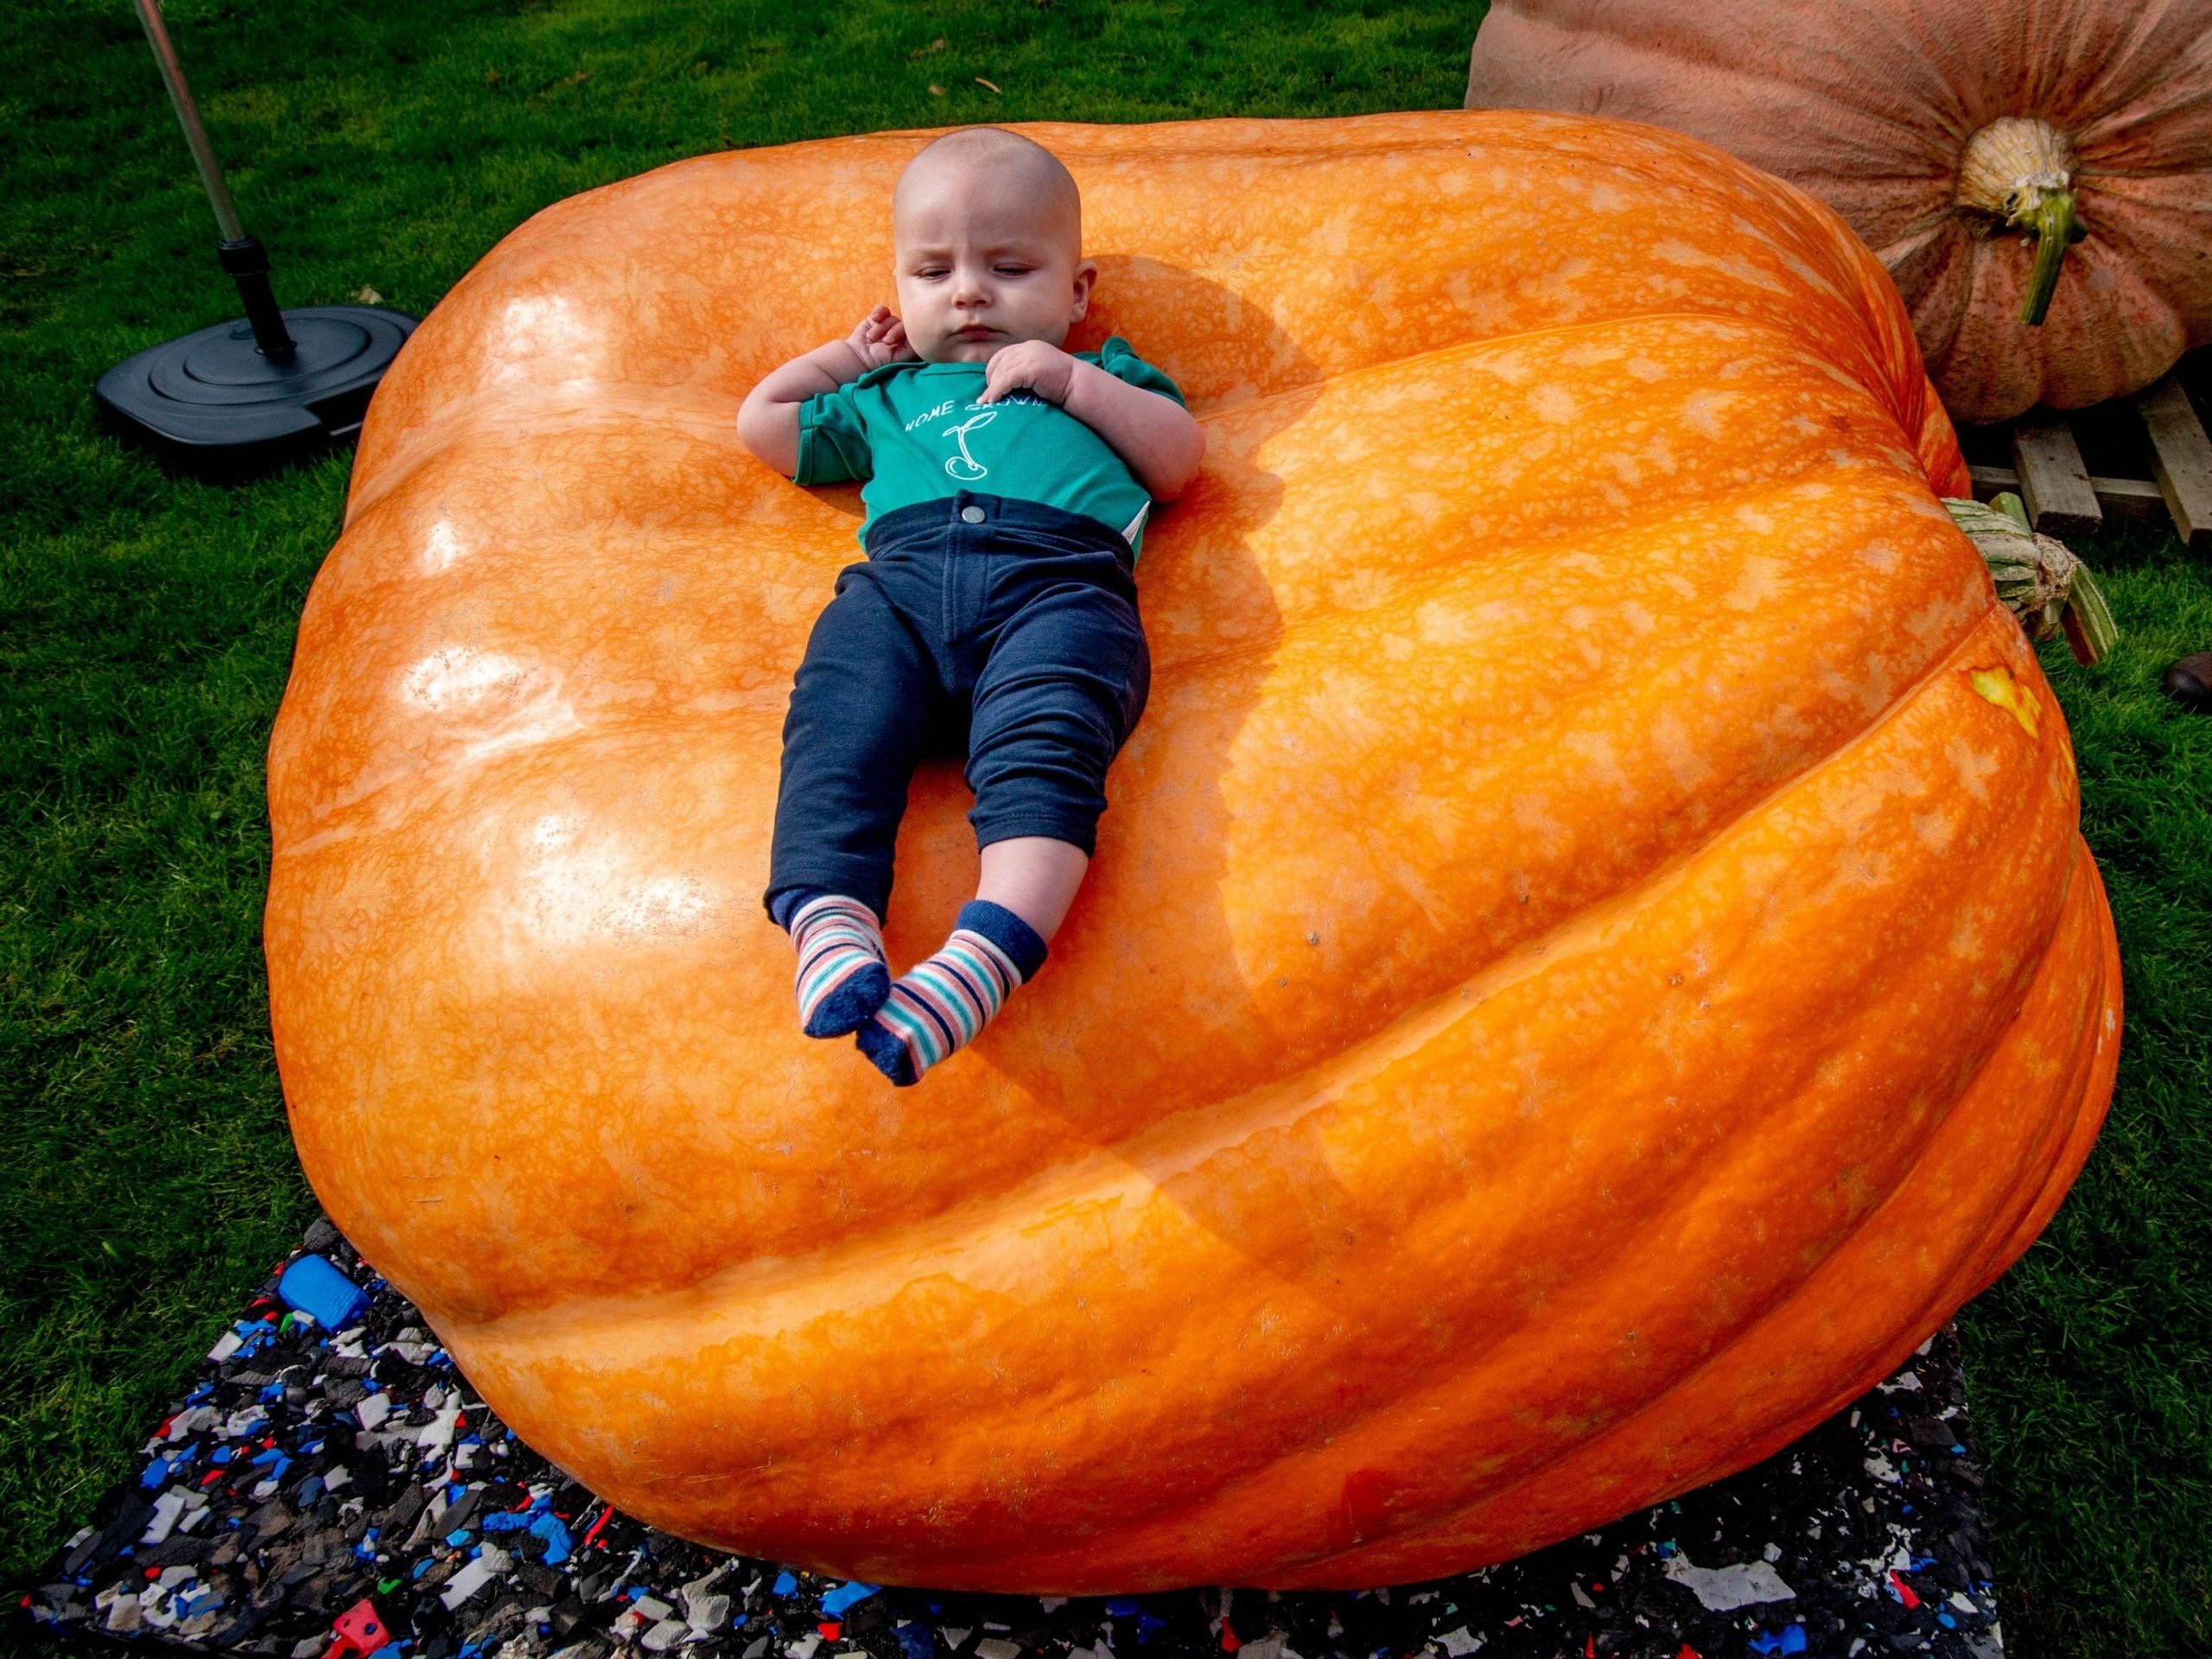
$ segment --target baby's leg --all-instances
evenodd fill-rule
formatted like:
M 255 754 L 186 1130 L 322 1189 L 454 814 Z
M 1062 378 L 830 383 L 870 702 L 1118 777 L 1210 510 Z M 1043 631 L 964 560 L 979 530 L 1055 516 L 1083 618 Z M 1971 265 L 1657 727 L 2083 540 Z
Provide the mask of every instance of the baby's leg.
M 798 954 L 796 987 L 803 1027 L 808 1035 L 825 1038 L 849 1033 L 869 1020 L 889 994 L 891 983 L 880 931 L 892 884 L 893 849 L 911 778 L 923 748 L 937 681 L 927 653 L 902 620 L 881 570 L 861 565 L 841 575 L 836 596 L 818 618 L 795 680 L 785 726 L 767 904 L 772 917 L 791 934 Z
M 1058 931 L 1086 874 L 1090 855 L 1077 845 L 1041 836 L 1021 836 L 995 842 L 982 849 L 976 899 L 1001 906 L 1021 918 L 1048 944 Z
M 1126 578 L 1120 582 L 1066 581 L 1048 585 L 1007 620 L 976 685 L 967 776 L 977 798 L 970 816 L 982 853 L 978 898 L 963 908 L 945 948 L 897 981 L 883 1007 L 857 1033 L 858 1045 L 895 1083 L 908 1084 L 977 1035 L 1014 988 L 1039 971 L 1093 854 L 1107 769 L 1141 713 L 1150 683 L 1148 655 Z

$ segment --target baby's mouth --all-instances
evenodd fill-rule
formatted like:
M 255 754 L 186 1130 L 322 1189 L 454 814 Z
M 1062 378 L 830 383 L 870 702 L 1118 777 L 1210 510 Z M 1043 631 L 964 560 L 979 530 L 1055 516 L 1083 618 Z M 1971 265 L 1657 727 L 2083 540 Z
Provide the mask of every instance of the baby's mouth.
M 965 340 L 977 341 L 991 338 L 999 332 L 994 328 L 982 325 L 969 325 L 957 331 L 958 337 Z

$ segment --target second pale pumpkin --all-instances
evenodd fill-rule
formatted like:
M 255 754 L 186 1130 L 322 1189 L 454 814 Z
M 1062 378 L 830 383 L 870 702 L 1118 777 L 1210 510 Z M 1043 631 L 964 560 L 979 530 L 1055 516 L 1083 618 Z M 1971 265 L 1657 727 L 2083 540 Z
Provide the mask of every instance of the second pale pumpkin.
M 1840 5 L 1823 0 L 1494 0 L 1475 40 L 1466 102 L 1470 107 L 1531 107 L 1602 113 L 1691 132 L 1802 187 L 1835 208 L 1885 261 L 1906 300 L 1935 381 L 1954 417 L 1972 423 L 2007 419 L 2036 404 L 2075 408 L 2139 390 L 2166 372 L 2183 350 L 2212 340 L 2212 22 L 2202 0 L 1875 0 Z
M 371 413 L 342 537 L 314 585 L 270 756 L 275 854 L 266 926 L 276 1051 L 302 1159 L 330 1215 L 421 1310 L 505 1421 L 626 1511 L 689 1536 L 876 1580 L 1073 1593 L 1181 1584 L 1355 1585 L 1427 1576 L 1515 1554 L 1754 1460 L 1878 1378 L 2034 1237 L 2085 1156 L 2111 1085 L 2120 982 L 2060 715 L 2019 632 L 1937 499 L 1963 472 L 1887 277 L 1823 208 L 1688 139 L 1576 118 L 1450 112 L 1328 122 L 1033 129 L 1077 174 L 1102 281 L 1085 340 L 1119 331 L 1174 373 L 1210 429 L 1206 474 L 1151 530 L 1139 576 L 1155 664 L 1151 707 L 1115 772 L 1096 866 L 1046 969 L 982 1039 L 908 1092 L 795 1028 L 789 943 L 760 914 L 782 712 L 808 628 L 855 547 L 855 493 L 796 490 L 736 444 L 737 400 L 765 368 L 843 329 L 888 292 L 888 189 L 925 135 L 895 134 L 700 158 L 552 207 L 505 240 L 422 325 Z M 917 781 L 889 935 L 902 963 L 936 945 L 976 871 L 957 766 Z

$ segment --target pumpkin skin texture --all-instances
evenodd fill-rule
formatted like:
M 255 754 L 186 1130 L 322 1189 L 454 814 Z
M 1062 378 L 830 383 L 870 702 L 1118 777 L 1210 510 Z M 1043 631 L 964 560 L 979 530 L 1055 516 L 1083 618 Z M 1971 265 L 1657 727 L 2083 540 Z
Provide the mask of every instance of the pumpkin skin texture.
M 1477 34 L 1466 101 L 1470 107 L 1532 107 L 1589 112 L 1665 125 L 1703 137 L 1805 188 L 1839 211 L 1888 266 L 1908 304 L 1935 383 L 1953 417 L 1975 423 L 2008 419 L 2035 405 L 2075 408 L 2137 391 L 2165 373 L 2183 350 L 2212 339 L 2212 23 L 2202 0 L 1908 0 L 1840 6 L 1821 0 L 1759 0 L 1686 5 L 1669 0 L 1495 0 Z M 2021 321 L 2036 240 L 2004 229 L 1995 208 L 2032 151 L 2066 168 L 2087 237 L 2066 254 L 2043 323 Z M 1999 143 L 2008 119 L 2041 146 Z
M 1790 188 L 1675 134 L 1550 114 L 1445 112 L 1313 122 L 1028 127 L 1079 179 L 1099 298 L 1075 346 L 1120 331 L 1179 380 L 1209 431 L 1205 473 L 1150 528 L 1139 578 L 1154 666 L 1150 709 L 1113 772 L 1097 860 L 1047 966 L 974 1046 L 896 1092 L 852 1049 L 798 1034 L 788 942 L 760 911 L 789 680 L 857 524 L 857 492 L 798 490 L 736 444 L 737 402 L 764 370 L 847 327 L 889 289 L 888 190 L 922 133 L 704 156 L 552 207 L 504 240 L 420 327 L 371 411 L 341 538 L 314 584 L 270 755 L 275 853 L 266 927 L 277 1052 L 301 1158 L 332 1217 L 424 1313 L 472 1382 L 516 1432 L 627 1511 L 690 1538 L 874 1580 L 1073 1594 L 1194 1583 L 1344 1586 L 1426 1577 L 1512 1555 L 1755 1461 L 1879 1378 L 2034 1238 L 2084 1160 L 2112 1087 L 2120 975 L 2061 716 L 2028 646 L 1936 497 L 1965 475 L 1889 279 L 1831 213 Z M 939 944 L 976 870 L 957 761 L 916 779 L 887 934 L 901 965 Z

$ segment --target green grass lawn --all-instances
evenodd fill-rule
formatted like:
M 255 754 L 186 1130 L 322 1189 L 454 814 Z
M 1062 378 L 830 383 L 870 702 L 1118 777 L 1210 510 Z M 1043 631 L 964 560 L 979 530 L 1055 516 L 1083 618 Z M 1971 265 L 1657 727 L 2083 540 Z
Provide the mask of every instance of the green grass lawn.
M 305 588 L 339 524 L 344 458 L 227 491 L 170 479 L 93 429 L 89 388 L 97 372 L 136 348 L 231 314 L 208 218 L 127 0 L 29 0 L 0 32 L 0 1563 L 11 1596 L 111 1479 L 240 1297 L 310 1213 L 286 1133 L 270 1048 L 257 926 L 267 859 L 262 760 Z M 170 22 L 247 219 L 271 245 L 289 303 L 341 302 L 365 287 L 419 314 L 515 223 L 559 197 L 697 151 L 878 128 L 994 118 L 1149 119 L 1228 113 L 1306 115 L 1457 105 L 1478 6 L 984 0 L 815 4 L 583 0 L 390 0 L 377 8 L 177 0 Z M 2163 538 L 2113 537 L 2094 550 L 2126 639 L 2117 657 L 2093 672 L 2047 655 L 2078 741 L 2088 833 L 2110 881 L 2128 973 L 2128 1034 L 2111 1125 L 2056 1225 L 1965 1320 L 2009 1638 L 2026 1656 L 2212 1652 L 2212 720 L 2180 715 L 2155 690 L 2168 659 L 2212 645 L 2212 563 Z

